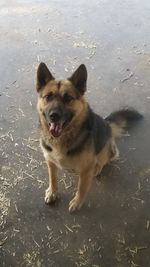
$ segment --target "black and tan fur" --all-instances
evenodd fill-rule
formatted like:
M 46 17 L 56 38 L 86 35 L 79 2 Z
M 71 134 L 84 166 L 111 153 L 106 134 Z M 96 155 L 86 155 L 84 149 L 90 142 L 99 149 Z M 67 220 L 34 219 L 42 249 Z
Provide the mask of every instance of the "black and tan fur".
M 82 65 L 75 71 L 71 77 L 65 80 L 55 80 L 45 64 L 41 63 L 38 68 L 37 73 L 37 82 L 38 102 L 37 107 L 39 115 L 41 128 L 41 147 L 48 166 L 49 180 L 49 186 L 46 191 L 45 198 L 45 203 L 51 203 L 56 200 L 58 187 L 57 184 L 57 170 L 60 168 L 79 174 L 78 188 L 74 198 L 69 202 L 69 211 L 79 210 L 84 202 L 91 185 L 94 176 L 98 175 L 106 164 L 118 157 L 118 150 L 115 142 L 115 138 L 121 135 L 122 131 L 128 124 L 140 119 L 142 117 L 137 111 L 126 109 L 118 111 L 113 113 L 105 119 L 94 113 L 84 97 L 84 94 L 86 90 L 87 74 L 86 66 Z M 55 116 L 59 115 L 57 119 L 58 125 L 62 125 L 62 131 L 60 135 L 56 137 L 50 132 L 49 128 Z

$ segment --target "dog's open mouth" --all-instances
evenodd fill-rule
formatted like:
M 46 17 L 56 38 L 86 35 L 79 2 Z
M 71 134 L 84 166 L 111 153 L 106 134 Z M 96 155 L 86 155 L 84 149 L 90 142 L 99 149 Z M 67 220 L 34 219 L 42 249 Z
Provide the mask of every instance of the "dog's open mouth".
M 49 132 L 55 137 L 59 137 L 61 134 L 63 130 L 63 125 L 59 122 L 60 123 L 56 122 L 58 123 L 54 122 L 56 123 L 52 122 L 51 121 L 49 128 Z

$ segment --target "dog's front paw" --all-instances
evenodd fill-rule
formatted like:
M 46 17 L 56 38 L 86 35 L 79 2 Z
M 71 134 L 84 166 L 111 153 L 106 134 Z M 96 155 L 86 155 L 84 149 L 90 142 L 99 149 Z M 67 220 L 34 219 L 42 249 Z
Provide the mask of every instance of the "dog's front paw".
M 77 196 L 76 196 L 70 201 L 69 206 L 69 212 L 73 212 L 80 209 L 83 203 L 81 203 L 81 202 Z
M 57 192 L 52 192 L 51 188 L 47 188 L 47 190 L 45 192 L 45 203 L 48 204 L 55 202 L 57 197 Z

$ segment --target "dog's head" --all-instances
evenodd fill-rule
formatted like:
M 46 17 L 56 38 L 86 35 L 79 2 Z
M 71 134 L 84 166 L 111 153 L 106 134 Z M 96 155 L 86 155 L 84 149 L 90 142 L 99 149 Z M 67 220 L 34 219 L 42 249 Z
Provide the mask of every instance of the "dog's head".
M 53 137 L 59 137 L 67 129 L 72 125 L 73 121 L 81 120 L 84 115 L 87 104 L 83 97 L 86 90 L 87 72 L 85 65 L 80 65 L 78 69 L 73 73 L 71 77 L 65 80 L 55 80 L 55 79 L 47 67 L 44 63 L 40 63 L 37 72 L 37 83 L 36 87 L 38 94 L 38 106 L 37 104 L 39 115 L 40 115 L 40 119 L 49 132 Z

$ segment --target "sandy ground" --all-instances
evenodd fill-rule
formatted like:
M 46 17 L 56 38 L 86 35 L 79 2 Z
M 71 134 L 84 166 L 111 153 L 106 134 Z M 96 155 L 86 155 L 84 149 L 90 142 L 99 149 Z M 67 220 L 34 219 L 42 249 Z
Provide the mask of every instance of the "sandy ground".
M 150 144 L 149 140 L 150 122 L 150 6 L 149 0 L 142 1 L 138 0 L 115 1 L 101 0 L 86 1 L 82 0 L 72 1 L 66 0 L 40 1 L 17 1 L 0 0 L 0 7 L 0 228 L 0 266 L 5 267 L 52 267 L 58 267 L 62 266 L 71 267 L 77 266 L 94 267 L 148 267 L 150 263 L 150 215 L 149 211 L 150 203 Z M 77 180 L 60 171 L 59 187 L 60 199 L 54 206 L 45 206 L 44 201 L 44 192 L 47 186 L 47 169 L 39 146 L 38 119 L 36 109 L 35 71 L 40 61 L 45 61 L 55 76 L 61 78 L 68 77 L 79 64 L 85 63 L 88 69 L 88 87 L 87 96 L 93 108 L 104 117 L 115 109 L 127 105 L 135 107 L 145 116 L 145 120 L 131 132 L 127 137 L 123 137 L 118 143 L 121 152 L 119 160 L 106 168 L 99 179 L 94 181 L 91 192 L 82 210 L 75 214 L 68 214 L 68 204 L 74 192 Z

